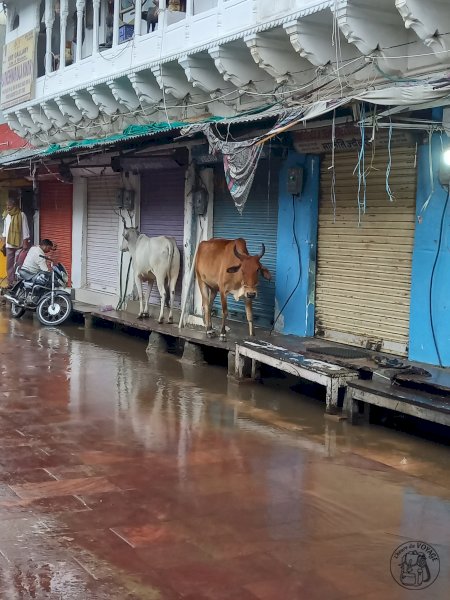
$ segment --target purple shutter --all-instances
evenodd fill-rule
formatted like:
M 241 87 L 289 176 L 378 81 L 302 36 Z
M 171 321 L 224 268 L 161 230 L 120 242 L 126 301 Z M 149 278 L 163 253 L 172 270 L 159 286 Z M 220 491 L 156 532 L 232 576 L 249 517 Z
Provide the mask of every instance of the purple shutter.
M 175 169 L 155 171 L 150 171 L 141 176 L 141 200 L 140 229 L 142 233 L 152 237 L 163 235 L 175 237 L 182 259 L 183 255 L 184 228 L 185 169 Z M 180 307 L 181 301 L 182 264 L 176 290 L 175 306 Z M 160 299 L 155 282 L 151 297 L 151 303 L 159 304 Z

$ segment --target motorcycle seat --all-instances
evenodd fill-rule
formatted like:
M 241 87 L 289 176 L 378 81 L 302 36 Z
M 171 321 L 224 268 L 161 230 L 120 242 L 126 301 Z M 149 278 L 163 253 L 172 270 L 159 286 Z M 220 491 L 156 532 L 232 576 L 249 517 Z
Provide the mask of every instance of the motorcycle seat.
M 18 270 L 18 274 L 21 279 L 25 281 L 29 281 L 37 274 L 33 273 L 32 273 L 22 268 Z

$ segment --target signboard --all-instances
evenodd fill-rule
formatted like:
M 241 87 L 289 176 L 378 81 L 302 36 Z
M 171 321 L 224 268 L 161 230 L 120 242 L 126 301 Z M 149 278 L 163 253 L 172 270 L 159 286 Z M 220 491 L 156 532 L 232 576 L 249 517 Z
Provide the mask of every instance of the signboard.
M 1 86 L 1 108 L 5 109 L 32 99 L 34 94 L 35 53 L 36 43 L 36 35 L 34 30 L 21 36 L 5 45 L 3 55 L 3 68 Z
M 332 125 L 327 126 L 301 130 L 292 132 L 294 147 L 298 153 L 313 154 L 331 153 L 333 145 L 332 136 Z M 356 125 L 347 124 L 341 126 L 337 125 L 335 129 L 335 152 L 350 151 L 352 150 L 357 151 L 361 149 L 361 133 L 359 129 Z M 392 138 L 393 144 L 403 146 L 412 146 L 415 142 L 413 135 L 409 131 L 401 130 L 394 130 Z M 388 129 L 380 129 L 375 132 L 375 142 L 377 147 L 388 145 L 389 133 Z M 372 147 L 370 140 L 372 133 L 372 127 L 367 126 L 365 132 L 365 146 L 366 150 Z

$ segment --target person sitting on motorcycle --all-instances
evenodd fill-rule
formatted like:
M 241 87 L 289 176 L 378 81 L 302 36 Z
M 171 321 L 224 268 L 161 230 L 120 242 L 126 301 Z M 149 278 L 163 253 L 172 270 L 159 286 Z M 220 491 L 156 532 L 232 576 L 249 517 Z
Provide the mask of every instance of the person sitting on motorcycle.
M 41 240 L 39 245 L 32 246 L 29 251 L 23 263 L 22 268 L 28 272 L 34 274 L 43 271 L 48 272 L 49 270 L 46 259 L 42 254 L 47 254 L 54 249 L 54 243 L 48 239 Z

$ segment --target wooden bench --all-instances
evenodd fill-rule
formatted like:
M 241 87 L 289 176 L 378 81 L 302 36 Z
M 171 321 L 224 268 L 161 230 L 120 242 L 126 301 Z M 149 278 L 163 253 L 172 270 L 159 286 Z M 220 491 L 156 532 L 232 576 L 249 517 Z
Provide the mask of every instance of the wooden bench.
M 359 407 L 360 403 L 382 407 L 421 419 L 448 426 L 450 422 L 450 397 L 436 395 L 421 391 L 371 380 L 359 380 L 348 384 L 344 401 L 344 411 L 347 415 L 351 423 L 356 424 L 360 416 Z
M 347 386 L 348 382 L 358 378 L 357 372 L 331 363 L 313 359 L 279 346 L 276 346 L 264 341 L 244 341 L 236 344 L 235 374 L 237 380 L 241 381 L 248 377 L 254 378 L 259 364 L 265 364 L 279 370 L 293 375 L 305 380 L 320 384 L 326 387 L 326 412 L 331 413 L 337 412 L 339 389 Z

